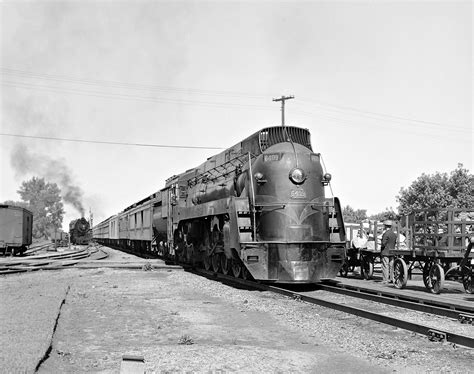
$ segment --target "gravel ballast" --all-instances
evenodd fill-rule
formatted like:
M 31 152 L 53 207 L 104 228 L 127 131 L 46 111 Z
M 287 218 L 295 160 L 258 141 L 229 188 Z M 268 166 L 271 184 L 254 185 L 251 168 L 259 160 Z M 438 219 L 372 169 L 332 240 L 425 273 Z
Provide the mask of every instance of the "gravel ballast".
M 0 326 L 2 349 L 0 365 L 0 372 L 20 371 L 32 372 L 49 346 L 55 321 L 66 290 L 70 288 L 60 314 L 50 354 L 39 368 L 39 373 L 118 373 L 123 354 L 144 356 L 146 373 L 171 372 L 318 372 L 324 373 L 437 372 L 468 373 L 474 366 L 474 354 L 473 350 L 432 342 L 423 337 L 401 330 L 267 292 L 253 291 L 238 289 L 179 270 L 156 270 L 152 271 L 111 269 L 72 269 L 57 271 L 25 273 L 0 278 L 2 297 L 1 309 L 3 318 Z

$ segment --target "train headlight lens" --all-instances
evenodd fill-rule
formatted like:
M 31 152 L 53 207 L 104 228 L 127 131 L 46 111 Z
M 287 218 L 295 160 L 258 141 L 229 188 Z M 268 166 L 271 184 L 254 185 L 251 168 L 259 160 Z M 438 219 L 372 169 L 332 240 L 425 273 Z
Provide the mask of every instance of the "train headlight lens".
M 328 182 L 330 182 L 332 178 L 331 174 L 327 173 L 325 174 L 324 175 L 324 179 Z
M 289 177 L 292 182 L 296 184 L 300 184 L 304 182 L 306 178 L 306 176 L 303 170 L 299 168 L 295 168 L 291 170 L 289 174 Z
M 264 177 L 264 175 L 260 172 L 258 172 L 254 174 L 254 177 L 256 181 L 259 185 L 262 185 L 266 183 L 267 181 Z

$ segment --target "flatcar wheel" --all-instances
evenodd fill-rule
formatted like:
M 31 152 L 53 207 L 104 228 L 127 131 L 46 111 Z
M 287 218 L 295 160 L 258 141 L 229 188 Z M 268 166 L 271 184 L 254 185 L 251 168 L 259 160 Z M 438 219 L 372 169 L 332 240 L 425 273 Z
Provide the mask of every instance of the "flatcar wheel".
M 393 282 L 395 287 L 399 289 L 405 288 L 407 283 L 408 275 L 408 271 L 407 266 L 404 260 L 400 258 L 396 258 L 394 261 L 393 270 Z
M 344 262 L 339 272 L 339 274 L 343 277 L 347 277 L 349 270 L 349 265 L 345 262 Z
M 232 273 L 235 278 L 239 278 L 240 275 L 242 270 L 242 266 L 239 259 L 233 259 L 231 262 L 231 267 Z
M 433 264 L 431 261 L 426 261 L 423 267 L 423 281 L 426 288 L 426 289 L 430 290 L 432 287 L 431 281 L 430 278 L 430 271 Z
M 474 293 L 474 286 L 472 272 L 472 268 L 465 266 L 462 270 L 462 280 L 465 291 L 465 292 L 470 294 Z
M 432 287 L 431 286 L 430 290 L 432 293 L 439 294 L 444 284 L 444 271 L 441 265 L 437 264 L 433 264 L 433 265 L 430 270 L 430 280 Z
M 362 256 L 361 259 L 361 271 L 364 278 L 364 279 L 368 280 L 372 279 L 374 265 L 372 259 L 366 256 Z
M 220 271 L 220 254 L 218 253 L 214 253 L 212 256 L 211 263 L 212 261 L 212 270 L 217 273 L 218 272 Z
M 226 257 L 225 253 L 221 253 L 220 256 L 220 264 L 222 272 L 222 274 L 226 275 L 229 273 L 230 267 L 230 260 Z

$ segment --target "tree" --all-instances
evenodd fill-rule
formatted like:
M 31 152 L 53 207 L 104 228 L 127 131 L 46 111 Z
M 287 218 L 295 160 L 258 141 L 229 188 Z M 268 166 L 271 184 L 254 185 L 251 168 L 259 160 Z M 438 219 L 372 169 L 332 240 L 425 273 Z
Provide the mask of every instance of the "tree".
M 464 169 L 462 164 L 458 164 L 458 168 L 451 172 L 450 177 L 448 181 L 448 192 L 452 199 L 452 203 L 454 207 L 459 208 L 474 208 L 474 175 L 469 173 L 469 169 Z
M 370 216 L 369 219 L 375 221 L 382 222 L 386 220 L 393 220 L 397 221 L 401 218 L 400 217 L 390 206 L 390 208 L 386 208 L 386 210 L 380 213 L 375 214 Z
M 458 164 L 458 167 L 448 175 L 447 173 L 441 173 L 437 172 L 432 175 L 423 174 L 407 188 L 401 188 L 399 196 L 397 196 L 397 200 L 400 204 L 398 208 L 400 215 L 408 214 L 415 209 L 433 209 L 450 207 L 465 208 L 474 206 L 474 176 L 466 169 L 464 169 L 462 164 Z
M 342 212 L 344 221 L 347 222 L 353 223 L 357 223 L 367 218 L 367 210 L 361 209 L 354 210 L 351 206 L 348 205 L 344 207 Z
M 22 200 L 28 204 L 28 209 L 32 211 L 33 215 L 33 236 L 36 238 L 47 236 L 48 232 L 61 227 L 64 213 L 60 192 L 61 192 L 56 183 L 45 182 L 44 178 L 34 177 L 30 180 L 22 182 L 19 190 L 17 191 L 20 195 Z

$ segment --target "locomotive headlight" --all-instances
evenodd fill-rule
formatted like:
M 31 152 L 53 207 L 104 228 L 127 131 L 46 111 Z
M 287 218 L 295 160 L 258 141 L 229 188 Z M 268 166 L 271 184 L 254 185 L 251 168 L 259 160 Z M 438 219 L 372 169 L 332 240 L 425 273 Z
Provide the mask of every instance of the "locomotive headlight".
M 301 169 L 299 168 L 295 168 L 291 170 L 289 174 L 289 177 L 292 182 L 296 184 L 300 184 L 304 182 L 306 178 L 305 172 Z
M 322 183 L 324 186 L 327 186 L 331 180 L 332 178 L 331 174 L 327 173 L 326 172 L 323 176 Z
M 267 181 L 268 180 L 264 179 L 264 175 L 260 172 L 256 172 L 254 175 L 254 177 L 257 183 L 259 184 L 263 184 L 267 182 Z

